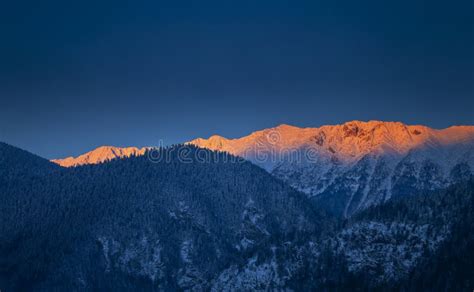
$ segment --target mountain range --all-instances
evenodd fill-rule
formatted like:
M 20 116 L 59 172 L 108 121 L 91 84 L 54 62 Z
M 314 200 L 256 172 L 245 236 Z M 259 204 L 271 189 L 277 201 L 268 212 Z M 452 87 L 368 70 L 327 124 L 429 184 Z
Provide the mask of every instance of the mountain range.
M 0 289 L 6 291 L 299 291 L 372 291 L 471 291 L 474 284 L 472 265 L 474 261 L 474 182 L 472 178 L 438 191 L 424 191 L 408 196 L 393 197 L 383 204 L 369 207 L 347 218 L 331 215 L 314 200 L 256 165 L 226 152 L 214 151 L 188 144 L 146 150 L 143 155 L 133 155 L 101 163 L 66 168 L 7 144 L 0 143 Z M 155 161 L 149 157 L 166 157 Z M 201 160 L 203 153 L 209 160 Z
M 432 190 L 443 189 L 454 183 L 467 180 L 474 171 L 474 126 L 455 126 L 440 130 L 418 125 L 407 125 L 397 122 L 368 121 L 370 122 L 353 121 L 338 125 L 331 125 L 314 128 L 300 128 L 284 124 L 276 127 L 254 132 L 244 138 L 228 139 L 215 134 L 207 139 L 199 138 L 185 143 L 212 150 L 222 151 L 242 157 L 263 168 L 276 177 L 288 183 L 293 187 L 303 192 L 319 205 L 339 216 L 348 217 L 371 206 L 380 204 L 392 198 Z M 118 157 L 143 154 L 145 149 L 131 148 L 101 147 L 78 157 L 53 160 L 57 165 L 68 166 L 98 163 Z

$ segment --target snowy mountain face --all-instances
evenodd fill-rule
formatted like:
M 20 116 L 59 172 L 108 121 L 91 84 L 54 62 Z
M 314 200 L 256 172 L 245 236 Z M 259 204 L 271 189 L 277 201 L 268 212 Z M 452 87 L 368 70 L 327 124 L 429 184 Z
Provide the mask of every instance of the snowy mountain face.
M 347 217 L 367 208 L 384 202 L 393 197 L 403 196 L 425 191 L 444 188 L 454 183 L 468 179 L 474 169 L 474 126 L 456 126 L 441 130 L 437 130 L 422 126 L 411 126 L 396 122 L 387 122 L 373 121 L 367 122 L 353 121 L 341 125 L 325 126 L 318 128 L 301 128 L 285 125 L 252 133 L 248 136 L 236 139 L 228 139 L 218 136 L 213 136 L 208 139 L 196 139 L 188 143 L 213 150 L 225 151 L 245 158 L 260 166 L 304 193 L 334 213 Z
M 144 154 L 147 148 L 126 147 L 101 146 L 91 151 L 77 157 L 69 157 L 62 159 L 55 159 L 51 161 L 63 167 L 70 167 L 83 165 L 88 164 L 97 164 L 109 161 L 113 159 L 120 158 L 124 158 L 132 156 L 139 156 Z

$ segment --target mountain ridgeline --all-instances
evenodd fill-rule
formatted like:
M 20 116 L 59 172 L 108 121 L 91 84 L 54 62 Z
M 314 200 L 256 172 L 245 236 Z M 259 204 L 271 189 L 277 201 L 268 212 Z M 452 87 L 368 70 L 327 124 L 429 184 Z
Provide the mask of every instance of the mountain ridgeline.
M 397 122 L 368 121 L 370 122 L 352 121 L 340 125 L 324 126 L 317 128 L 300 128 L 286 125 L 255 132 L 248 136 L 236 139 L 228 139 L 216 136 L 207 139 L 196 139 L 189 143 L 205 148 L 224 151 L 243 157 L 266 169 L 275 176 L 287 182 L 297 189 L 305 193 L 317 203 L 338 216 L 349 217 L 371 206 L 382 204 L 392 198 L 433 190 L 439 190 L 468 179 L 472 175 L 474 168 L 474 126 L 455 126 L 440 130 L 418 125 L 407 125 Z
M 244 158 L 265 169 L 276 177 L 281 179 L 302 192 L 318 204 L 335 215 L 347 218 L 372 206 L 381 204 L 392 198 L 433 190 L 439 190 L 468 179 L 474 171 L 474 126 L 455 126 L 440 130 L 418 125 L 407 125 L 397 122 L 368 121 L 370 122 L 353 121 L 338 125 L 332 125 L 315 128 L 302 128 L 286 125 L 254 132 L 247 136 L 235 139 L 229 139 L 216 135 L 206 139 L 199 138 L 186 143 L 208 149 L 227 152 Z M 101 147 L 79 157 L 53 161 L 63 166 L 70 166 L 102 162 L 107 159 L 127 156 L 131 148 L 121 148 Z
M 427 190 L 393 197 L 382 204 L 370 206 L 347 219 L 331 215 L 311 198 L 252 163 L 226 153 L 199 148 L 193 145 L 182 145 L 146 151 L 101 163 L 65 168 L 6 144 L 0 144 L 0 287 L 3 291 L 114 291 L 120 290 L 179 291 L 265 291 L 273 290 L 320 291 L 348 290 L 472 291 L 474 275 L 471 268 L 474 261 L 474 182 L 471 176 L 440 191 Z

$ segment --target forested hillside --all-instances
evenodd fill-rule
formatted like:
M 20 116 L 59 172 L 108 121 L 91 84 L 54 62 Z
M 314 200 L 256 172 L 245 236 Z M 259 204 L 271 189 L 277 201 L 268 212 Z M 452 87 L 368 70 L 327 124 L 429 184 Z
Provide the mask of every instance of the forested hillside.
M 257 252 L 262 259 L 270 256 L 271 242 L 288 241 L 297 242 L 321 235 L 321 226 L 327 226 L 324 213 L 315 211 L 304 196 L 249 162 L 234 158 L 233 163 L 227 163 L 231 158 L 228 154 L 206 151 L 209 161 L 196 162 L 194 153 L 198 148 L 191 146 L 179 146 L 161 150 L 169 159 L 157 163 L 151 162 L 147 155 L 47 173 L 52 166 L 49 162 L 31 164 L 26 168 L 32 175 L 20 174 L 21 182 L 14 178 L 15 183 L 2 185 L 0 259 L 3 285 L 10 288 L 79 289 L 103 288 L 107 289 L 155 286 L 164 289 L 209 289 L 213 277 L 232 263 L 243 261 Z M 190 158 L 184 162 L 177 155 L 185 150 Z M 9 173 L 11 166 L 2 163 L 1 168 Z M 8 153 L 13 149 L 5 145 L 3 152 Z M 43 172 L 43 176 L 32 176 Z M 33 163 L 37 157 L 31 156 Z
M 368 210 L 349 220 L 335 238 L 330 238 L 326 241 L 332 251 L 344 256 L 348 270 L 356 276 L 357 282 L 354 286 L 394 290 L 417 291 L 470 291 L 474 286 L 474 273 L 472 267 L 474 260 L 474 180 L 459 184 L 442 191 L 420 194 L 392 200 L 385 204 Z
M 472 291 L 473 281 L 474 182 L 461 183 L 442 191 L 416 194 L 395 198 L 382 205 L 370 208 L 349 219 L 337 219 L 328 215 L 305 196 L 259 167 L 228 154 L 182 145 L 157 150 L 153 153 L 73 168 L 62 168 L 39 157 L 5 144 L 0 145 L 0 290 L 5 291 L 114 291 L 118 290 L 191 291 L 241 291 L 290 289 L 300 291 L 365 290 L 369 289 L 396 290 Z

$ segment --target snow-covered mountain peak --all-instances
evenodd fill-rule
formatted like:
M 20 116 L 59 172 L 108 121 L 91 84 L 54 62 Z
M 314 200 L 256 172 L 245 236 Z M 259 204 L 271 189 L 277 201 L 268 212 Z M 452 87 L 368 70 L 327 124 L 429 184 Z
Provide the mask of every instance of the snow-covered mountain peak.
M 218 146 L 213 139 L 198 139 L 188 142 L 199 147 L 223 151 L 246 158 L 311 196 L 322 198 L 322 204 L 327 204 L 329 209 L 347 216 L 372 205 L 380 203 L 395 195 L 403 195 L 422 190 L 430 190 L 445 187 L 461 178 L 469 177 L 474 167 L 474 126 L 456 126 L 439 130 L 420 125 L 408 125 L 398 122 L 368 121 L 351 121 L 340 125 L 328 125 L 315 128 L 301 128 L 285 125 L 254 132 L 247 136 L 235 139 L 220 139 Z
M 414 151 L 451 147 L 459 147 L 459 145 L 472 145 L 474 138 L 474 126 L 455 126 L 440 130 L 433 129 L 422 125 L 407 125 L 400 122 L 388 122 L 373 120 L 367 122 L 355 120 L 337 125 L 328 125 L 312 128 L 302 128 L 286 124 L 282 124 L 275 127 L 256 131 L 246 136 L 240 138 L 230 139 L 217 135 L 213 135 L 207 139 L 199 138 L 186 143 L 213 150 L 225 151 L 235 155 L 241 156 L 271 171 L 283 161 L 294 156 L 299 160 L 294 163 L 305 163 L 308 159 L 313 163 L 319 163 L 328 162 L 342 166 L 352 164 L 369 154 L 373 156 L 400 157 Z M 139 155 L 145 153 L 145 148 L 128 147 L 124 148 L 109 146 L 103 146 L 77 157 L 52 160 L 63 166 L 72 166 L 92 163 L 98 163 L 118 157 L 127 157 L 131 155 Z
M 100 163 L 116 158 L 129 157 L 133 155 L 143 155 L 147 148 L 127 147 L 101 146 L 93 150 L 77 157 L 69 157 L 62 159 L 56 159 L 51 161 L 65 167 L 69 167 L 87 164 L 96 164 Z
M 472 141 L 474 137 L 474 126 L 460 126 L 439 130 L 432 129 L 428 127 L 419 125 L 406 125 L 400 122 L 364 121 L 351 121 L 343 124 L 322 126 L 318 128 L 301 128 L 284 124 L 276 127 L 254 132 L 247 136 L 235 139 L 227 139 L 220 136 L 213 136 L 208 139 L 198 138 L 188 143 L 208 149 L 225 151 L 248 158 L 259 152 L 271 151 L 276 152 L 307 150 L 309 149 L 321 156 L 336 158 L 341 161 L 353 162 L 368 154 L 381 155 L 405 155 L 412 150 L 424 147 L 436 147 L 444 145 L 464 143 Z
M 199 138 L 188 142 L 197 146 L 214 150 L 226 151 L 236 155 L 251 158 L 261 152 L 272 152 L 277 153 L 291 151 L 310 150 L 319 156 L 326 157 L 348 162 L 355 161 L 370 153 L 375 155 L 390 154 L 404 155 L 411 150 L 425 145 L 446 144 L 453 140 L 459 141 L 464 138 L 472 136 L 472 127 L 458 127 L 441 130 L 436 130 L 423 126 L 408 126 L 399 122 L 391 122 L 371 121 L 367 122 L 357 121 L 353 121 L 338 125 L 330 125 L 317 128 L 301 128 L 283 124 L 276 127 L 254 132 L 247 136 L 235 139 L 229 139 L 213 136 L 208 139 Z

